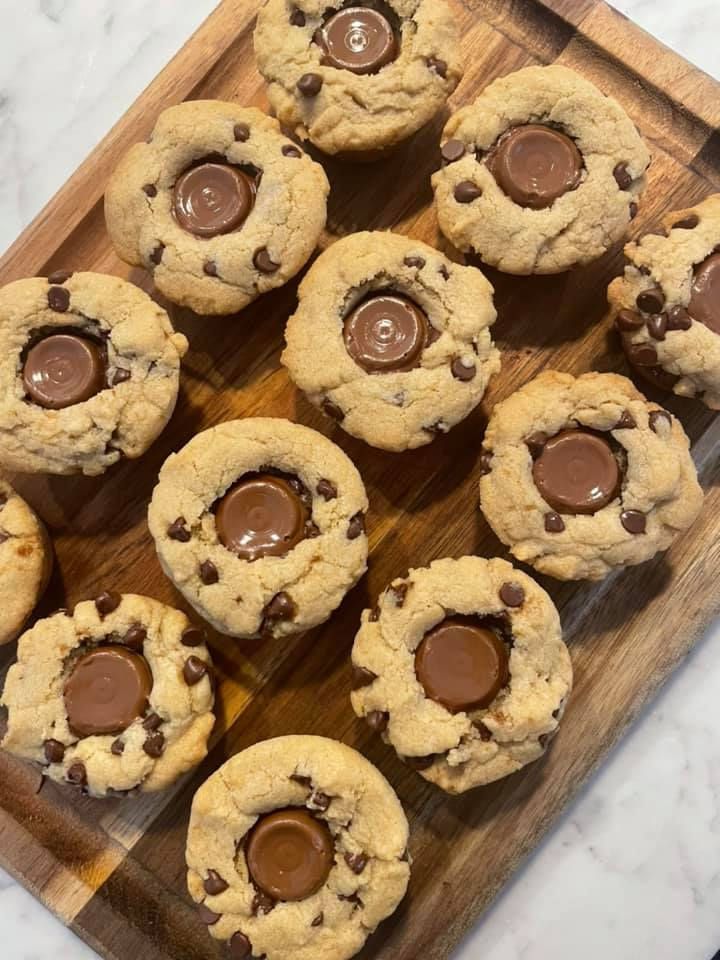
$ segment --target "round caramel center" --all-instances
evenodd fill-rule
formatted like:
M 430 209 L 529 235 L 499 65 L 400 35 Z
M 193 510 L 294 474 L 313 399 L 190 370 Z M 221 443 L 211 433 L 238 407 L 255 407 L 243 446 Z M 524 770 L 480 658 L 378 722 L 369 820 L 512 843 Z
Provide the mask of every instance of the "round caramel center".
M 428 341 L 429 326 L 426 314 L 408 298 L 394 294 L 384 293 L 372 295 L 354 308 L 344 321 L 343 334 L 347 352 L 356 363 L 368 372 L 375 373 L 405 371 L 418 366 L 422 352 Z
M 138 717 L 143 715 L 153 684 L 152 674 L 145 658 L 121 645 L 98 646 L 77 660 L 64 688 L 64 700 L 69 726 L 77 736 L 86 736 L 121 733 Z
M 274 812 L 260 818 L 249 835 L 246 850 L 246 858 L 251 878 L 264 893 L 276 900 L 297 901 L 309 897 L 324 885 L 334 861 L 334 844 L 332 836 L 326 824 L 310 815 L 307 810 L 292 808 Z
M 301 486 L 297 479 L 267 474 L 252 474 L 244 477 L 219 500 L 216 509 L 216 525 L 219 538 L 225 547 L 243 559 L 252 561 L 268 555 L 284 556 L 305 538 L 309 511 L 298 492 Z
M 353 6 L 341 10 L 330 17 L 318 33 L 317 40 L 323 51 L 321 63 L 340 69 L 345 69 L 357 74 L 373 74 L 398 56 L 398 45 L 392 26 L 384 15 L 375 9 Z
M 37 343 L 28 351 L 23 370 L 23 384 L 30 399 L 37 404 L 48 409 L 61 409 L 87 400 L 106 387 L 106 363 L 103 350 L 97 343 L 86 337 L 70 333 L 51 334 Z
M 703 323 L 714 332 L 720 335 L 720 251 L 709 256 L 695 269 L 688 311 L 693 318 Z
M 207 238 L 230 232 L 242 224 L 254 206 L 256 191 L 256 181 L 242 170 L 228 164 L 208 162 L 191 168 L 181 175 L 175 184 L 173 202 L 174 214 L 181 227 L 194 235 Z
M 548 440 L 533 466 L 533 479 L 541 495 L 550 506 L 559 513 L 574 514 L 593 514 L 605 506 L 618 496 L 621 484 L 621 470 L 608 442 L 600 436 L 581 430 L 564 430 Z
M 503 191 L 517 204 L 537 209 L 549 206 L 558 198 L 567 192 L 576 188 L 580 182 L 583 165 L 582 157 L 574 142 L 562 132 L 540 124 L 528 124 L 513 128 L 504 134 L 488 156 L 487 165 Z

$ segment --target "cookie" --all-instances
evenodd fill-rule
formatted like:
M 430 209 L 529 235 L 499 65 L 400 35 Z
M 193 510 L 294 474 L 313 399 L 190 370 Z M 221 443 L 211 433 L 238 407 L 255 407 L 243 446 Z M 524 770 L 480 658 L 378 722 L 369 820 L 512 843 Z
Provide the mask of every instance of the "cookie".
M 98 274 L 58 272 L 46 279 L 35 278 L 16 281 L 0 289 L 0 467 L 17 472 L 99 475 L 122 457 L 133 459 L 143 454 L 165 427 L 174 410 L 178 392 L 180 363 L 189 346 L 184 335 L 175 332 L 165 311 L 140 289 L 120 278 Z
M 127 263 L 144 267 L 152 273 L 156 289 L 169 299 L 202 314 L 231 314 L 240 310 L 264 292 L 283 285 L 299 271 L 313 251 L 325 223 L 329 186 L 323 169 L 282 134 L 278 123 L 258 110 L 220 101 L 189 101 L 168 109 L 159 116 L 149 142 L 134 145 L 113 173 L 105 195 L 105 213 L 108 232 L 118 255 Z
M 623 277 L 614 280 L 607 289 L 612 317 L 631 367 L 652 384 L 685 397 L 699 397 L 710 409 L 720 409 L 720 194 L 714 194 L 692 208 L 667 214 L 663 219 L 664 235 L 651 234 L 626 246 L 625 253 L 629 261 Z
M 18 659 L 8 672 L 1 701 L 8 711 L 7 731 L 1 746 L 17 756 L 42 764 L 47 777 L 79 786 L 92 796 L 99 797 L 136 790 L 146 792 L 163 789 L 206 757 L 208 738 L 214 723 L 210 659 L 202 631 L 191 625 L 184 613 L 147 597 L 105 591 L 93 601 L 79 602 L 72 612 L 60 611 L 37 623 L 18 640 Z
M 354 465 L 334 443 L 312 429 L 281 419 L 251 418 L 223 423 L 199 434 L 164 463 L 149 509 L 149 525 L 163 569 L 192 606 L 220 632 L 239 637 L 282 636 L 305 631 L 325 621 L 365 571 L 368 548 L 364 522 L 368 504 L 362 480 Z
M 646 400 L 626 378 L 611 373 L 589 373 L 576 378 L 566 373 L 546 371 L 495 407 L 486 431 L 481 461 L 480 506 L 490 526 L 517 558 L 560 580 L 600 579 L 615 568 L 641 563 L 663 550 L 695 520 L 704 499 L 689 450 L 689 442 L 680 423 L 664 409 Z
M 0 594 L 3 604 L 3 615 L 0 624 L 0 645 L 8 643 L 17 637 L 46 588 L 51 573 L 53 562 L 52 546 L 44 526 L 31 508 L 13 489 L 10 484 L 0 478 Z
M 454 13 L 443 0 L 392 0 L 344 6 L 337 2 L 329 6 L 324 0 L 302 0 L 290 4 L 283 0 L 270 0 L 259 10 L 254 38 L 255 52 L 259 70 L 268 82 L 268 97 L 279 122 L 326 153 L 366 159 L 400 143 L 421 128 L 441 110 L 462 76 L 459 52 L 459 34 Z
M 572 665 L 562 637 L 558 613 L 549 596 L 532 579 L 502 559 L 465 558 L 436 560 L 428 568 L 412 569 L 405 578 L 394 580 L 381 596 L 375 610 L 365 610 L 353 649 L 353 709 L 395 749 L 402 761 L 448 793 L 457 794 L 505 777 L 541 756 L 557 731 L 572 684 Z
M 387 232 L 363 232 L 338 240 L 317 259 L 300 286 L 298 311 L 287 321 L 286 348 L 281 359 L 293 380 L 316 406 L 339 422 L 346 431 L 379 448 L 398 451 L 425 445 L 467 416 L 481 400 L 490 377 L 500 369 L 500 356 L 491 339 L 490 328 L 496 317 L 490 284 L 477 269 L 457 265 L 420 241 Z
M 560 65 L 528 67 L 492 82 L 473 103 L 460 109 L 450 118 L 444 130 L 442 152 L 445 166 L 432 177 L 440 229 L 460 251 L 477 254 L 484 262 L 510 274 L 552 274 L 597 259 L 624 235 L 646 184 L 645 172 L 651 160 L 646 147 L 621 105 L 574 72 Z
M 200 787 L 193 800 L 186 853 L 188 889 L 211 936 L 227 943 L 232 960 L 261 956 L 269 960 L 345 960 L 356 954 L 381 921 L 393 913 L 406 892 L 410 869 L 407 858 L 408 824 L 395 792 L 382 774 L 359 753 L 339 742 L 316 736 L 285 736 L 257 743 L 231 758 Z

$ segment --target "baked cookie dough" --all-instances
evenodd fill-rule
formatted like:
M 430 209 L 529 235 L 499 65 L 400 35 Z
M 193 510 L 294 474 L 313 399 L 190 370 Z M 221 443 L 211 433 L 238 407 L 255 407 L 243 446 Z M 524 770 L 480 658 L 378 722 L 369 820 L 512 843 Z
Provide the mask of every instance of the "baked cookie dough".
M 283 135 L 277 122 L 256 109 L 219 101 L 189 101 L 165 110 L 159 117 L 149 142 L 135 145 L 116 168 L 105 194 L 105 213 L 108 231 L 118 255 L 128 264 L 143 266 L 152 273 L 156 288 L 169 299 L 202 314 L 230 314 L 240 310 L 264 292 L 283 285 L 299 271 L 313 251 L 325 223 L 329 186 L 323 169 Z
M 710 409 L 720 409 L 720 194 L 715 194 L 692 208 L 666 214 L 662 222 L 666 235 L 648 235 L 626 246 L 625 252 L 629 262 L 623 277 L 613 280 L 608 290 L 612 318 L 618 331 L 629 363 L 636 372 L 655 385 L 685 397 L 699 397 Z
M 507 776 L 541 756 L 558 727 L 572 684 L 572 664 L 562 637 L 558 612 L 547 594 L 531 578 L 500 559 L 467 558 L 435 560 L 428 568 L 410 570 L 408 577 L 394 581 L 382 595 L 374 611 L 365 610 L 353 649 L 353 709 L 394 748 L 402 760 L 445 791 L 456 794 Z
M 17 637 L 46 588 L 51 573 L 53 561 L 52 545 L 43 524 L 28 505 L 7 482 L 0 478 L 0 595 L 3 604 L 0 625 L 0 645 L 8 643 Z
M 441 110 L 460 80 L 459 34 L 454 13 L 443 0 L 373 0 L 343 6 L 335 0 L 329 7 L 325 0 L 268 0 L 259 11 L 254 39 L 258 68 L 268 82 L 268 98 L 281 123 L 328 154 L 341 154 L 365 158 L 392 147 L 416 132 Z
M 164 463 L 149 509 L 149 525 L 163 570 L 194 608 L 220 632 L 239 637 L 282 636 L 305 631 L 325 621 L 365 571 L 368 547 L 364 524 L 368 503 L 361 477 L 351 461 L 334 443 L 312 429 L 281 419 L 251 418 L 223 423 L 199 434 Z
M 7 731 L 1 746 L 17 756 L 43 764 L 45 774 L 54 780 L 78 785 L 95 798 L 135 790 L 146 792 L 163 789 L 206 757 L 208 738 L 214 724 L 211 666 L 202 631 L 191 625 L 184 613 L 147 597 L 105 591 L 93 601 L 80 602 L 71 612 L 59 611 L 23 634 L 18 643 L 18 659 L 8 672 L 1 701 L 8 711 Z
M 598 258 L 623 236 L 630 220 L 635 216 L 650 159 L 646 146 L 620 104 L 574 72 L 560 65 L 528 67 L 492 82 L 473 103 L 460 109 L 450 118 L 444 130 L 442 152 L 445 166 L 432 177 L 440 229 L 459 250 L 479 256 L 484 262 L 510 274 L 553 274 Z
M 337 741 L 315 736 L 285 736 L 255 744 L 230 759 L 200 787 L 193 801 L 186 852 L 188 889 L 211 936 L 227 943 L 232 960 L 263 956 L 268 960 L 345 960 L 355 955 L 380 922 L 393 913 L 406 892 L 410 869 L 407 856 L 408 824 L 397 796 L 383 775 L 359 753 Z
M 626 378 L 611 373 L 589 373 L 579 377 L 547 370 L 495 407 L 486 431 L 481 458 L 480 506 L 490 526 L 517 558 L 560 580 L 601 579 L 614 568 L 642 563 L 664 549 L 695 520 L 704 499 L 689 450 L 689 442 L 680 423 L 665 410 L 646 400 Z
M 323 252 L 300 285 L 298 310 L 289 320 L 286 331 L 287 346 L 281 359 L 295 383 L 306 393 L 310 401 L 336 420 L 349 433 L 385 450 L 399 451 L 424 445 L 465 418 L 481 401 L 490 377 L 500 369 L 500 356 L 491 339 L 490 328 L 496 317 L 490 284 L 478 270 L 453 263 L 432 248 L 414 239 L 387 232 L 364 232 L 345 237 Z
M 143 454 L 164 428 L 173 413 L 178 393 L 180 363 L 189 346 L 184 335 L 175 332 L 166 313 L 142 290 L 116 277 L 92 273 L 57 272 L 48 278 L 21 279 L 0 289 L 0 467 L 17 472 L 99 475 L 122 457 L 133 459 Z

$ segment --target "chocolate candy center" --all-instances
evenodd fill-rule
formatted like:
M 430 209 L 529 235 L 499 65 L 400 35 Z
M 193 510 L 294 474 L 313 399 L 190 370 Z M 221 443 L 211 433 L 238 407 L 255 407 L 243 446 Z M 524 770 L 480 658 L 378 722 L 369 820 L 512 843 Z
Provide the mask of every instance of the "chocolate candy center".
M 576 514 L 593 514 L 608 504 L 619 494 L 621 483 L 621 470 L 608 442 L 603 438 L 587 431 L 579 429 L 562 431 L 547 441 L 533 466 L 533 479 L 542 497 L 557 513 Z
M 406 297 L 390 293 L 372 295 L 356 306 L 344 321 L 343 336 L 347 352 L 356 363 L 368 372 L 378 373 L 410 370 L 418 365 L 422 352 L 428 341 L 429 325 L 426 315 L 418 306 Z
M 173 202 L 174 215 L 182 228 L 197 236 L 207 238 L 230 232 L 242 224 L 254 206 L 256 191 L 256 181 L 249 175 L 237 167 L 217 162 L 207 162 L 191 168 L 181 175 L 175 184 Z
M 692 284 L 691 299 L 687 310 L 693 318 L 703 323 L 715 333 L 720 334 L 720 251 L 711 255 L 696 267 Z
M 219 538 L 225 547 L 235 553 L 242 559 L 252 561 L 268 555 L 284 556 L 306 537 L 306 523 L 309 518 L 309 511 L 295 487 L 301 487 L 298 479 L 261 473 L 246 475 L 219 500 L 216 507 L 216 524 Z
M 481 708 L 489 705 L 509 679 L 509 658 L 505 645 L 495 631 L 484 625 L 482 619 L 474 617 L 451 616 L 444 620 L 426 634 L 416 652 L 415 659 L 416 675 L 429 698 L 440 703 L 452 712 Z
M 392 26 L 386 17 L 375 9 L 353 6 L 341 10 L 331 16 L 317 34 L 317 40 L 323 51 L 321 63 L 340 69 L 345 69 L 357 74 L 373 74 L 398 56 L 398 45 Z
M 86 337 L 70 333 L 48 335 L 29 349 L 23 368 L 23 383 L 30 400 L 47 409 L 61 409 L 87 400 L 106 387 L 106 364 L 104 352 L 97 343 Z
M 558 198 L 567 192 L 576 188 L 580 182 L 583 165 L 582 157 L 574 142 L 562 132 L 540 124 L 529 124 L 512 128 L 501 137 L 487 158 L 487 166 L 504 192 L 516 203 L 522 206 L 537 209 L 548 207 Z
M 153 677 L 147 662 L 142 656 L 121 645 L 98 646 L 77 660 L 64 688 L 64 700 L 69 726 L 77 736 L 86 736 L 121 733 L 138 717 L 144 714 L 153 684 Z
M 249 835 L 246 848 L 246 858 L 251 878 L 264 893 L 276 900 L 289 901 L 303 900 L 318 891 L 325 883 L 334 861 L 334 844 L 332 836 L 326 824 L 310 815 L 305 809 L 290 808 L 274 812 L 260 818 Z

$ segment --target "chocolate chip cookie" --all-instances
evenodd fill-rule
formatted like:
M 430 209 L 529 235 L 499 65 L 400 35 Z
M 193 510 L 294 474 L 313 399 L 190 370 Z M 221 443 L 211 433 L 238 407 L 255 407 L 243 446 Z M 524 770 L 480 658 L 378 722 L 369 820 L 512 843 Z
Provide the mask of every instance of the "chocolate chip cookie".
M 629 363 L 638 374 L 656 386 L 686 397 L 699 397 L 710 409 L 720 409 L 720 194 L 716 194 L 691 208 L 670 213 L 663 218 L 664 235 L 651 234 L 627 245 L 624 251 L 629 261 L 624 276 L 611 282 L 608 292 L 612 318 L 619 333 Z
M 105 591 L 93 601 L 80 602 L 72 612 L 59 611 L 23 634 L 18 643 L 18 661 L 9 669 L 1 701 L 8 711 L 7 731 L 1 746 L 19 757 L 42 764 L 46 775 L 81 787 L 96 798 L 137 789 L 142 792 L 161 790 L 206 757 L 208 738 L 214 723 L 211 666 L 202 631 L 192 625 L 183 613 L 147 597 Z
M 473 103 L 460 109 L 448 120 L 443 137 L 442 154 L 445 166 L 432 177 L 440 229 L 460 251 L 477 254 L 484 262 L 510 274 L 557 273 L 598 258 L 623 236 L 630 220 L 635 216 L 650 159 L 647 149 L 623 108 L 573 71 L 558 65 L 528 67 L 492 82 Z
M 3 605 L 0 623 L 0 645 L 8 643 L 17 637 L 46 588 L 52 568 L 53 560 L 52 546 L 44 526 L 31 508 L 13 489 L 10 484 L 0 478 L 0 595 Z
M 180 363 L 188 347 L 186 337 L 174 331 L 166 312 L 140 289 L 121 279 L 101 274 L 58 272 L 49 277 L 15 281 L 0 290 L 0 467 L 19 472 L 99 475 L 123 456 L 132 459 L 141 456 L 165 427 L 175 407 L 178 392 Z
M 268 636 L 279 637 L 309 629 L 325 621 L 366 569 L 368 544 L 364 526 L 368 503 L 361 477 L 351 461 L 337 446 L 317 432 L 282 419 L 252 418 L 224 423 L 199 434 L 164 463 L 149 509 L 149 525 L 164 571 L 195 609 L 220 632 L 239 637 Z
M 591 373 L 575 378 L 569 374 L 547 370 L 494 408 L 487 430 L 481 457 L 480 506 L 491 527 L 517 558 L 558 579 L 600 579 L 616 567 L 638 564 L 669 547 L 672 541 L 693 522 L 701 508 L 703 497 L 689 449 L 689 442 L 680 423 L 668 412 L 645 399 L 626 378 L 613 374 Z
M 268 960 L 346 960 L 356 954 L 379 923 L 393 913 L 406 892 L 410 869 L 407 856 L 408 825 L 401 806 L 389 782 L 363 756 L 340 742 L 314 736 L 285 736 L 255 744 L 230 759 L 201 786 L 193 801 L 186 852 L 188 889 L 211 936 L 226 943 L 232 959 L 264 957 Z
M 328 182 L 323 169 L 283 135 L 277 122 L 256 109 L 218 101 L 191 101 L 169 108 L 160 115 L 149 142 L 135 145 L 117 167 L 106 190 L 105 209 L 107 228 L 118 255 L 129 264 L 143 266 L 152 272 L 156 288 L 167 298 L 202 314 L 230 314 L 240 310 L 263 293 L 287 283 L 307 261 L 325 224 Z
M 270 0 L 259 10 L 254 40 L 258 68 L 268 82 L 268 98 L 281 123 L 328 154 L 339 154 L 366 159 L 380 155 L 417 131 L 442 109 L 463 75 L 459 55 L 459 34 L 454 13 L 443 0 L 372 0 L 346 5 L 309 0 L 289 4 L 283 0 Z
M 300 286 L 298 309 L 288 322 L 286 333 L 287 346 L 281 359 L 295 382 L 311 400 L 348 432 L 379 448 L 396 451 L 425 445 L 467 416 L 481 400 L 490 377 L 500 369 L 500 356 L 492 341 L 489 329 L 496 317 L 490 284 L 477 269 L 457 265 L 420 241 L 387 232 L 367 232 L 350 235 L 336 242 L 317 259 Z
M 365 610 L 353 649 L 353 691 L 351 697 L 354 710 L 395 749 L 402 760 L 445 791 L 456 794 L 507 776 L 541 756 L 558 728 L 572 684 L 572 664 L 562 637 L 558 612 L 547 594 L 528 576 L 501 559 L 465 558 L 436 560 L 427 568 L 410 570 L 407 577 L 392 581 L 373 611 Z

